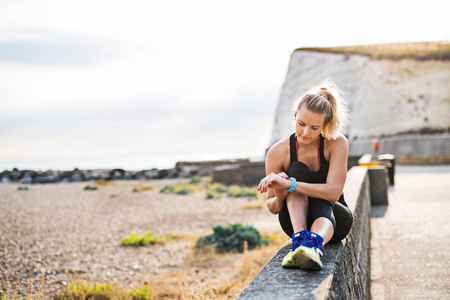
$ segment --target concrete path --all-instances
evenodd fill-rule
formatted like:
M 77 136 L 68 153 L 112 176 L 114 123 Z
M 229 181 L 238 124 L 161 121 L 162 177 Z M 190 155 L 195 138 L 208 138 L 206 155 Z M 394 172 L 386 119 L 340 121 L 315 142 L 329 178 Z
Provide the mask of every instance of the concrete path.
M 450 299 L 450 166 L 396 166 L 395 185 L 389 192 L 389 205 L 372 207 L 371 276 L 372 282 L 371 293 L 373 299 Z

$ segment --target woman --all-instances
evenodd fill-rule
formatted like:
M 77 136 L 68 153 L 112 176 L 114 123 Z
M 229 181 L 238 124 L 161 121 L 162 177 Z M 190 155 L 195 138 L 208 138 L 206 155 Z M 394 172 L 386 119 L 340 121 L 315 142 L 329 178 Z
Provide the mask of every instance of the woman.
M 283 259 L 282 266 L 318 270 L 322 269 L 323 246 L 329 242 L 337 242 L 345 238 L 351 228 L 353 217 L 343 197 L 343 190 L 346 178 L 348 153 L 348 140 L 339 132 L 348 119 L 341 93 L 335 84 L 331 80 L 326 80 L 305 93 L 294 107 L 295 133 L 272 146 L 268 152 L 266 160 L 266 177 L 262 179 L 258 187 L 261 192 L 267 192 L 266 204 L 270 212 L 278 215 L 281 227 L 292 239 L 292 249 Z

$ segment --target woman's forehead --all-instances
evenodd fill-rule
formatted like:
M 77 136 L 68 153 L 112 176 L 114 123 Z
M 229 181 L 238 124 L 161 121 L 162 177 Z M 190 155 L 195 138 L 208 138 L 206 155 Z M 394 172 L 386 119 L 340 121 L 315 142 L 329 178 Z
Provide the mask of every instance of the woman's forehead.
M 297 114 L 296 118 L 308 124 L 317 125 L 323 125 L 325 118 L 325 114 L 321 114 L 315 113 L 311 111 L 306 108 L 302 107 L 297 113 Z

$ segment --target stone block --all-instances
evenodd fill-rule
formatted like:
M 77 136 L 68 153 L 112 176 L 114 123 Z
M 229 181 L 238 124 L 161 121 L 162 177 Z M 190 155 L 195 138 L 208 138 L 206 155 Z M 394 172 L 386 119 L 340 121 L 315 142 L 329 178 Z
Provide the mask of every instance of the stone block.
M 232 184 L 236 184 L 241 181 L 241 177 L 240 166 L 239 164 L 234 164 L 232 165 L 227 165 L 214 168 L 213 172 L 212 173 L 212 181 L 229 185 Z
M 370 192 L 371 204 L 374 205 L 388 205 L 388 185 L 389 187 L 388 179 L 388 175 L 386 166 L 380 166 L 376 167 L 369 167 Z
M 231 184 L 248 185 L 257 185 L 260 181 L 265 175 L 265 162 L 242 162 L 237 164 L 222 166 L 214 168 L 212 172 L 212 178 L 213 182 L 217 182 L 229 185 Z

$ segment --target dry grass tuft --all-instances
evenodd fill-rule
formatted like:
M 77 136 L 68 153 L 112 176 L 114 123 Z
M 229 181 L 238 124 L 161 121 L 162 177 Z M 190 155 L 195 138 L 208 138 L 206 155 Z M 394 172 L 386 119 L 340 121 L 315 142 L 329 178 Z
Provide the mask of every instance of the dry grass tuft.
M 243 253 L 234 253 L 218 254 L 213 245 L 202 249 L 195 248 L 196 236 L 191 236 L 192 241 L 191 250 L 185 257 L 183 265 L 169 270 L 160 270 L 146 280 L 145 284 L 130 291 L 108 283 L 99 283 L 89 284 L 80 279 L 73 279 L 67 290 L 55 295 L 56 299 L 138 299 L 224 299 L 235 298 L 250 282 L 273 256 L 285 242 L 286 238 L 282 233 L 262 233 L 263 237 L 271 241 L 270 245 L 249 251 L 246 243 Z M 25 299 L 30 300 L 44 299 L 43 292 L 45 278 L 42 274 L 39 292 L 35 295 L 31 281 Z M 12 292 L 11 285 L 7 283 L 6 292 L 1 299 L 10 300 L 18 300 L 18 286 Z
M 328 47 L 309 47 L 296 49 L 296 51 L 312 51 L 332 53 L 339 53 L 348 55 L 351 54 L 358 54 L 368 56 L 374 59 L 403 59 L 408 58 L 420 60 L 430 59 L 433 60 L 450 60 L 450 42 L 446 41 L 441 42 L 429 42 L 407 43 L 393 43 L 383 44 L 363 45 Z
M 261 202 L 256 202 L 258 203 L 252 203 L 244 205 L 239 207 L 239 209 L 243 210 L 250 209 L 261 209 L 265 207 L 265 204 Z
M 138 185 L 133 187 L 133 192 L 150 191 L 155 189 L 155 187 L 150 185 Z
M 186 299 L 226 299 L 235 298 L 250 282 L 286 241 L 284 234 L 279 232 L 275 233 L 262 233 L 263 236 L 271 241 L 270 245 L 249 251 L 247 245 L 243 253 L 234 253 L 218 254 L 213 246 L 198 249 L 193 246 L 191 251 L 185 257 L 184 264 L 175 271 L 167 273 L 163 273 L 153 276 L 148 280 L 148 284 L 152 287 L 154 299 L 167 299 L 171 298 Z
M 116 185 L 111 181 L 104 180 L 100 179 L 97 179 L 99 180 L 95 180 L 95 183 L 100 186 L 105 186 Z
M 40 282 L 39 290 L 37 294 L 34 294 L 33 285 L 31 281 L 29 281 L 28 290 L 28 292 L 25 297 L 26 300 L 41 300 L 45 299 L 43 295 L 43 291 L 45 283 L 45 276 L 46 275 L 42 274 Z M 15 300 L 20 299 L 18 295 L 18 286 L 15 286 L 13 292 L 12 289 L 11 285 L 8 281 L 6 284 L 6 289 L 5 293 L 2 292 L 2 288 L 0 285 L 0 299 L 5 300 Z

